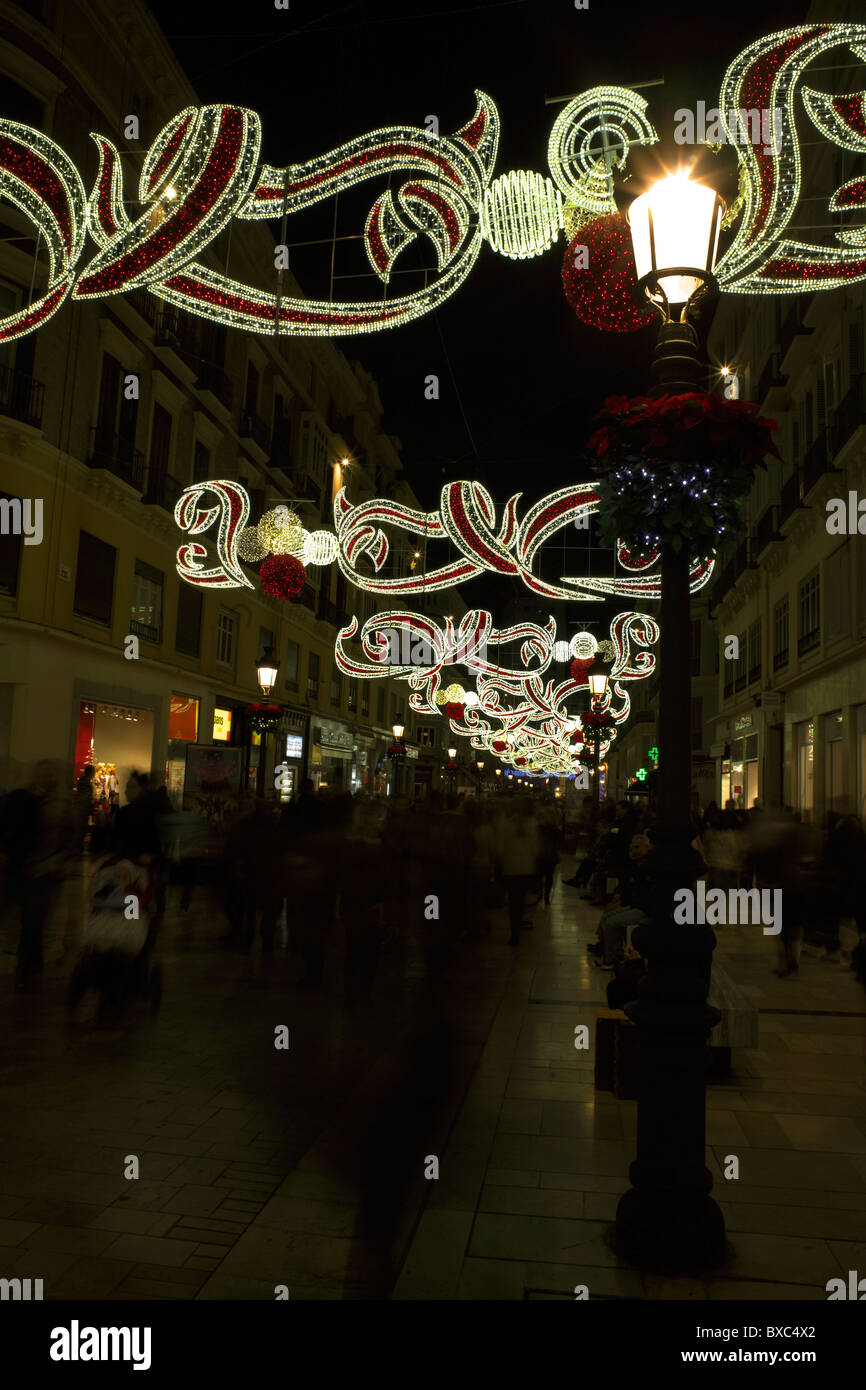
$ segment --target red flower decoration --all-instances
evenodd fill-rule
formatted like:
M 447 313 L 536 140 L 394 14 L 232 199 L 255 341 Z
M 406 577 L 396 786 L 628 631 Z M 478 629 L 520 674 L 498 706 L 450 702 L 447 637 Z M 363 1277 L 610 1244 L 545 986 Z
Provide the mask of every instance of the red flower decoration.
M 504 752 L 507 747 L 507 743 L 503 740 L 494 740 L 492 743 L 492 749 L 498 753 Z
M 263 589 L 271 596 L 280 599 L 294 599 L 300 594 L 306 584 L 306 568 L 296 557 L 285 554 L 278 554 L 267 557 L 262 563 L 259 574 Z
M 575 730 L 571 736 L 571 742 L 574 744 L 582 744 L 584 741 L 583 733 L 579 730 Z
M 586 674 L 589 668 L 592 664 L 593 658 L 575 658 L 572 662 L 570 668 L 572 679 L 578 682 L 583 682 L 586 678 Z
M 525 766 L 527 761 L 526 757 L 520 757 L 514 760 L 517 766 Z
M 448 701 L 444 707 L 444 713 L 449 720 L 458 721 L 462 721 L 465 713 L 465 707 L 463 703 L 455 701 Z

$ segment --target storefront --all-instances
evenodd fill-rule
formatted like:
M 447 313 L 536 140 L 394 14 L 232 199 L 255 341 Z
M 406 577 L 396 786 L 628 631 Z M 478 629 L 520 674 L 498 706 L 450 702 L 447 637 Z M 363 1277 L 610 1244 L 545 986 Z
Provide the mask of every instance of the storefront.
M 276 762 L 282 769 L 279 787 L 279 799 L 284 802 L 290 801 L 299 794 L 301 785 L 306 775 L 305 760 L 308 744 L 308 715 L 303 711 L 285 710 L 283 716 L 278 734 L 275 756 Z
M 814 720 L 809 719 L 795 724 L 793 730 L 795 782 L 795 799 L 797 809 L 804 821 L 810 821 L 813 815 L 815 803 L 814 770 L 814 757 L 815 729 Z
M 352 789 L 352 773 L 354 758 L 354 739 L 352 729 L 343 723 L 320 718 L 312 727 L 311 760 L 310 774 L 317 788 L 325 790 L 332 796 L 340 795 Z
M 757 731 L 753 729 L 753 715 L 747 714 L 735 719 L 732 738 L 729 747 L 729 753 L 722 759 L 721 772 L 720 803 L 724 809 L 731 804 L 737 809 L 751 809 L 760 795 L 759 760 L 759 740 Z
M 184 782 L 186 766 L 186 752 L 188 745 L 197 743 L 200 707 L 199 700 L 191 696 L 172 692 L 170 700 L 167 755 L 165 769 L 165 785 L 174 808 L 181 808 L 183 803 Z
M 107 811 L 111 805 L 126 803 L 125 787 L 133 771 L 150 775 L 153 753 L 154 711 L 138 707 L 84 699 L 79 702 L 76 736 L 74 779 L 76 783 L 87 763 L 95 768 L 94 799 Z

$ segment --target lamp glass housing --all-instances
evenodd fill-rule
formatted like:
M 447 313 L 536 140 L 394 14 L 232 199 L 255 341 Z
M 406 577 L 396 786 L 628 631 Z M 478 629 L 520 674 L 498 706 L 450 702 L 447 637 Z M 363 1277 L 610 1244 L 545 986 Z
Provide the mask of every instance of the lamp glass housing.
M 652 288 L 662 291 L 670 304 L 686 304 L 696 290 L 712 273 L 716 260 L 724 203 L 714 189 L 691 181 L 687 173 L 677 173 L 657 182 L 630 205 L 628 216 L 638 280 L 644 282 L 651 276 Z
M 262 657 L 257 663 L 257 675 L 260 686 L 265 695 L 270 694 L 277 682 L 279 663 L 274 658 L 274 647 L 268 646 Z
M 457 747 L 449 747 L 447 751 L 449 757 L 452 761 L 456 758 L 457 752 Z
M 609 667 L 597 656 L 586 672 L 586 677 L 593 700 L 602 698 L 607 690 L 609 679 Z
M 399 741 L 403 737 L 405 726 L 400 723 L 396 723 L 392 726 L 392 730 L 395 740 Z

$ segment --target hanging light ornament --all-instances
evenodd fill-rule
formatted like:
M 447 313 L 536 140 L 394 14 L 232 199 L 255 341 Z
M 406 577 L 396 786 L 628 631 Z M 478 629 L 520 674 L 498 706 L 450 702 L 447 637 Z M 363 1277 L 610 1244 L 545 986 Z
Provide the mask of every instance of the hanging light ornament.
M 486 190 L 479 210 L 479 223 L 482 234 L 494 250 L 511 259 L 528 259 L 544 253 L 556 240 L 563 225 L 561 193 L 550 180 L 535 172 L 520 170 L 510 172 L 494 180 Z
M 257 526 L 247 526 L 239 535 L 237 545 L 237 552 L 242 559 L 250 563 L 256 563 L 267 557 L 268 549 L 262 542 Z
M 568 661 L 571 655 L 571 650 L 570 645 L 567 641 L 561 640 L 557 640 L 553 646 L 553 656 L 555 661 L 563 663 Z
M 257 528 L 260 541 L 267 549 L 266 553 L 277 554 L 295 554 L 303 550 L 305 533 L 301 520 L 296 514 L 284 506 L 279 506 L 264 514 L 260 520 Z
M 272 597 L 283 600 L 296 598 L 302 591 L 306 582 L 306 569 L 296 557 L 284 554 L 278 554 L 269 557 L 263 561 L 259 575 L 263 589 Z
M 587 631 L 579 631 L 570 641 L 570 651 L 573 657 L 578 660 L 585 660 L 593 658 L 596 653 L 598 644 L 593 634 Z
M 323 530 L 319 530 L 306 535 L 302 560 L 306 564 L 313 564 L 319 566 L 324 566 L 330 564 L 336 559 L 338 551 L 338 545 L 336 537 L 333 533 Z

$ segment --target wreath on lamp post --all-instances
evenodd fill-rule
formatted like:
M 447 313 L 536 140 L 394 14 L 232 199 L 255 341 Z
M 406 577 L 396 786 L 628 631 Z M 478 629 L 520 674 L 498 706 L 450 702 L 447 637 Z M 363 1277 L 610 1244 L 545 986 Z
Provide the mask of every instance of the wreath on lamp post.
M 245 708 L 251 728 L 258 733 L 273 732 L 279 727 L 283 712 L 280 706 L 272 704 L 253 704 Z
M 589 737 L 594 742 L 597 734 L 599 742 L 609 741 L 616 732 L 617 726 L 607 711 L 595 711 L 591 710 L 581 716 L 581 723 L 585 738 Z
M 742 508 L 758 467 L 764 467 L 764 456 L 781 457 L 771 438 L 778 424 L 758 415 L 755 403 L 724 399 L 716 393 L 698 392 L 671 397 L 607 397 L 604 410 L 595 418 L 601 423 L 587 444 L 595 456 L 595 467 L 607 475 L 599 486 L 601 539 L 615 546 L 620 539 L 633 553 L 646 555 L 668 539 L 676 551 L 686 545 L 692 555 L 707 555 L 717 548 L 720 535 L 742 525 Z

